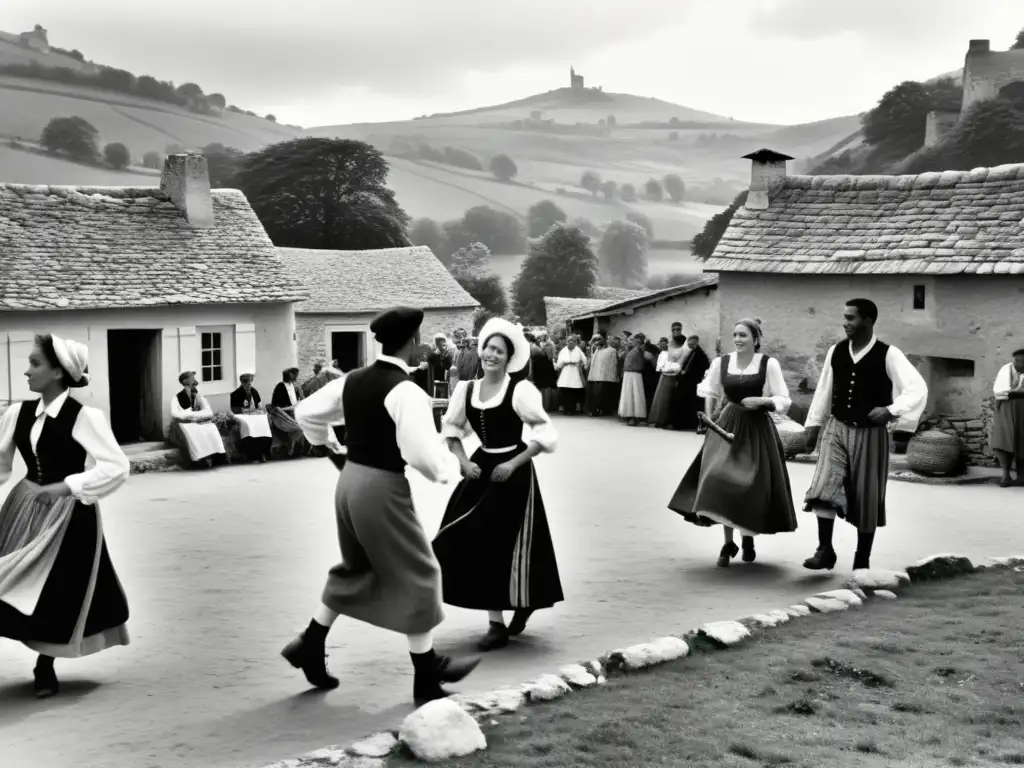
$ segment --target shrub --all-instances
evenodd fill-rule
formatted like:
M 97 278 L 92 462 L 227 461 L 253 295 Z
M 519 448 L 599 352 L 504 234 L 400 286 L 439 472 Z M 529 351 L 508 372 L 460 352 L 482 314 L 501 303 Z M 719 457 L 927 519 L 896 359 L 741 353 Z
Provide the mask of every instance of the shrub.
M 105 161 L 113 168 L 120 170 L 125 168 L 131 163 L 131 156 L 127 147 L 121 143 L 108 143 L 104 148 L 103 152 Z

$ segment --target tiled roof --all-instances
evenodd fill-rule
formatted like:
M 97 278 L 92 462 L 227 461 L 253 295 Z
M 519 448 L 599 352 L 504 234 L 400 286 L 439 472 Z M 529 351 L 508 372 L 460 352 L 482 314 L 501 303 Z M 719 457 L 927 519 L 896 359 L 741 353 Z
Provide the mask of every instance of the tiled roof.
M 963 171 L 950 171 L 898 176 L 789 176 L 772 196 L 766 210 L 739 209 L 704 269 L 713 272 L 740 271 L 805 274 L 1024 274 L 1024 163 Z
M 672 299 L 704 289 L 716 288 L 718 284 L 718 275 L 711 275 L 692 282 L 655 291 L 643 292 L 640 296 L 622 301 L 602 302 L 602 306 L 587 307 L 581 309 L 570 318 L 574 321 L 588 319 L 597 316 L 606 316 Z
M 428 309 L 450 308 L 467 309 L 479 306 L 478 302 L 461 287 L 427 246 L 358 251 L 319 250 L 284 248 L 278 249 L 289 270 L 309 288 L 310 298 L 294 307 L 298 313 L 362 313 L 375 312 L 397 305 L 407 305 Z
M 570 318 L 578 314 L 606 306 L 616 302 L 606 299 L 550 297 L 544 297 L 547 326 L 562 325 Z
M 145 306 L 293 301 L 304 296 L 301 286 L 288 275 L 266 233 L 241 191 L 217 190 L 211 192 L 215 223 L 210 229 L 191 228 L 182 212 L 157 188 L 32 186 L 0 183 L 0 310 L 42 310 L 141 307 Z
M 640 290 L 612 287 L 596 286 L 591 289 L 590 297 L 596 299 L 610 300 L 619 301 L 634 298 L 648 294 L 651 290 L 645 289 Z

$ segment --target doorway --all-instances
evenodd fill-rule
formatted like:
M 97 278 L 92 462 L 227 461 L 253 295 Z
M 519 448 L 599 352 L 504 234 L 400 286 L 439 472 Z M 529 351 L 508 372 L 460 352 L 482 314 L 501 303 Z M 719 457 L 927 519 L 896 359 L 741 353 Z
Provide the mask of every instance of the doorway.
M 331 332 L 331 360 L 337 360 L 339 369 L 345 373 L 366 365 L 365 332 L 361 331 L 352 331 L 338 332 Z
M 157 330 L 108 330 L 107 338 L 111 428 L 116 438 L 121 445 L 163 439 L 160 366 L 161 362 L 161 332 Z

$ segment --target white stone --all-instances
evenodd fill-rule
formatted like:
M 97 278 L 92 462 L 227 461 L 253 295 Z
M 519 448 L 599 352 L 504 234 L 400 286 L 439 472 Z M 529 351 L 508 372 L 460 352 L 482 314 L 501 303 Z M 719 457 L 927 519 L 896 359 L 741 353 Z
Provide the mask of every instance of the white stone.
M 356 742 L 351 745 L 350 751 L 360 756 L 374 758 L 380 758 L 389 755 L 393 750 L 397 744 L 397 739 L 392 733 L 386 732 L 380 732 L 367 737 Z
M 864 602 L 868 600 L 868 594 L 861 589 L 856 587 L 852 587 L 851 590 L 854 594 Z
M 794 618 L 808 616 L 812 611 L 805 605 L 796 604 L 789 607 L 785 610 Z
M 805 601 L 808 606 L 821 613 L 830 613 L 843 611 L 848 609 L 849 605 L 841 600 L 828 597 L 810 597 Z
M 676 637 L 664 637 L 652 642 L 636 645 L 617 652 L 622 657 L 624 668 L 631 670 L 640 669 L 686 656 L 689 652 L 689 647 L 685 641 Z
M 771 628 L 790 621 L 790 616 L 784 611 L 774 611 L 764 614 L 757 614 L 750 617 L 750 620 L 754 622 L 757 626 L 764 628 Z
M 582 688 L 591 686 L 597 684 L 597 677 L 580 664 L 571 664 L 562 667 L 558 673 L 564 680 L 574 686 Z
M 704 624 L 699 630 L 700 633 L 727 647 L 732 646 L 750 636 L 750 630 L 738 621 L 720 621 Z
M 438 762 L 464 756 L 486 749 L 487 745 L 486 738 L 478 723 L 457 704 L 447 699 L 441 699 L 427 703 L 406 717 L 399 732 L 399 740 L 406 745 L 418 759 L 427 762 Z
M 846 604 L 851 607 L 861 606 L 863 602 L 862 599 L 849 589 L 837 589 L 818 593 L 813 597 L 838 600 Z
M 944 553 L 933 555 L 923 558 L 914 565 L 918 567 L 926 565 L 934 561 L 957 560 L 963 556 L 951 553 Z
M 588 662 L 584 663 L 585 668 L 598 679 L 604 676 L 605 670 L 600 660 L 593 660 Z
M 873 593 L 875 597 L 886 600 L 893 600 L 897 599 L 897 595 L 893 592 L 888 590 L 877 590 Z
M 850 581 L 851 585 L 863 589 L 896 589 L 910 581 L 909 576 L 906 572 L 882 569 L 861 569 L 853 571 Z
M 542 676 L 530 684 L 526 692 L 527 698 L 531 701 L 550 701 L 561 697 L 571 692 L 570 686 L 562 678 L 552 674 L 542 675 Z
M 492 695 L 495 703 L 494 709 L 501 713 L 512 713 L 517 711 L 523 704 L 525 700 L 525 695 L 523 691 L 515 689 L 508 688 L 495 691 Z
M 788 622 L 792 618 L 791 615 L 784 610 L 780 609 L 776 609 L 768 613 L 767 615 L 775 618 L 778 622 L 780 624 Z
M 328 747 L 317 750 L 306 755 L 306 760 L 315 760 L 319 762 L 325 762 L 331 765 L 337 765 L 348 758 L 346 750 L 342 747 Z

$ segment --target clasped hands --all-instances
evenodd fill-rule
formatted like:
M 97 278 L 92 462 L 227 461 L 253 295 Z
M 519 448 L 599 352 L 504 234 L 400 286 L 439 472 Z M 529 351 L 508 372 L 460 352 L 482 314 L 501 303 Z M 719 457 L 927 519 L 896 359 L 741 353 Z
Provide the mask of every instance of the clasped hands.
M 508 461 L 496 466 L 492 471 L 489 479 L 494 482 L 505 482 L 515 472 L 518 467 L 513 461 Z M 482 470 L 479 465 L 471 461 L 467 460 L 461 464 L 462 473 L 467 479 L 476 480 L 482 476 Z

